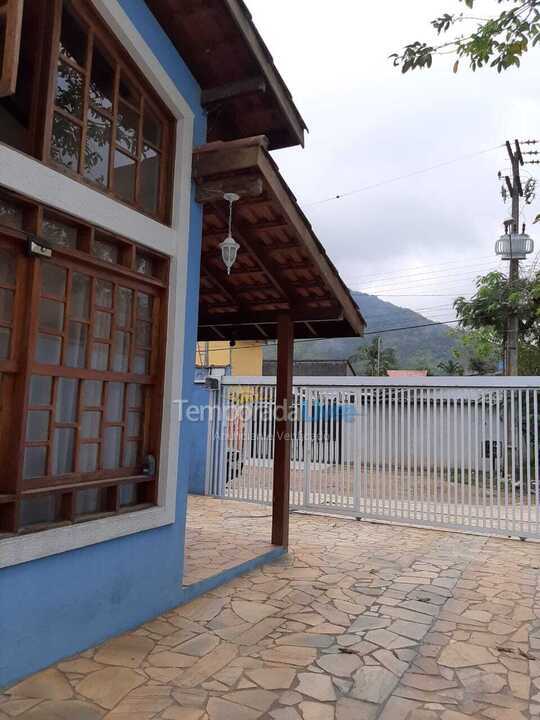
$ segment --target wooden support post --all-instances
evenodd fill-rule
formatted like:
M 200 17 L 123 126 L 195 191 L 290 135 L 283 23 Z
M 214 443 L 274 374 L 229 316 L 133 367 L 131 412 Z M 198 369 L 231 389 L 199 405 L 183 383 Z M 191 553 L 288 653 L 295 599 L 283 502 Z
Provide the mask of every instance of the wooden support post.
M 293 366 L 294 344 L 294 326 L 290 313 L 279 314 L 278 322 L 277 371 L 275 436 L 273 485 L 272 544 L 279 546 L 288 547 L 289 533 L 290 456 L 291 436 L 291 427 L 290 416 L 293 400 Z

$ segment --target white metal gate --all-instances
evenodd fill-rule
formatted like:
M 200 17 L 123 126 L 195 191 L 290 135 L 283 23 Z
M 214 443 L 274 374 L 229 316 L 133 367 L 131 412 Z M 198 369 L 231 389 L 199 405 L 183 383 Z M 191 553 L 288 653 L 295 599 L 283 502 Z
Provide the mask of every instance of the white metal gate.
M 540 444 L 539 383 L 537 378 L 420 378 L 403 380 L 371 378 L 300 378 L 295 380 L 291 446 L 291 507 L 415 525 L 434 526 L 495 534 L 540 538 L 539 487 Z M 260 503 L 271 503 L 272 492 L 275 386 L 273 378 L 224 378 L 217 395 L 210 437 L 208 479 L 208 492 L 212 495 Z

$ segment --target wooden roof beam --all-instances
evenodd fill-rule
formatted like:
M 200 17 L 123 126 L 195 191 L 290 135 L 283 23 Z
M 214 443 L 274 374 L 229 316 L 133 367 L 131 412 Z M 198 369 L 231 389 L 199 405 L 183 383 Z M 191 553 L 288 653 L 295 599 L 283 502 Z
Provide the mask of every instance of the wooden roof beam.
M 207 89 L 202 91 L 201 96 L 201 103 L 204 108 L 217 102 L 221 102 L 243 96 L 266 92 L 267 88 L 267 84 L 264 76 L 257 76 L 252 78 L 248 78 L 240 81 L 228 83 L 221 86 Z

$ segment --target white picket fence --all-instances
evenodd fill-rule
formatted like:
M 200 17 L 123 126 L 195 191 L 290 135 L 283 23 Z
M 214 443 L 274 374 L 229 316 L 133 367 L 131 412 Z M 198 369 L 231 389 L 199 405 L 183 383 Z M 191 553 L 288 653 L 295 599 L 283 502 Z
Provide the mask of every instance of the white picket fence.
M 291 446 L 291 506 L 298 509 L 336 513 L 399 523 L 540 539 L 540 384 L 538 378 L 416 378 L 412 379 L 346 378 L 296 378 L 294 388 Z M 275 399 L 275 380 L 271 378 L 225 378 L 216 392 L 209 433 L 207 491 L 212 496 L 261 503 L 271 503 L 272 491 Z

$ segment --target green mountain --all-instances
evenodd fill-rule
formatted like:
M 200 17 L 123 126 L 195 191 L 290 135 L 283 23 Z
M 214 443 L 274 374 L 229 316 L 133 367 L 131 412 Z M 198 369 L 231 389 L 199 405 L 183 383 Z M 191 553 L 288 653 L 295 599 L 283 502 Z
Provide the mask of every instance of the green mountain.
M 449 335 L 451 325 L 434 325 L 429 327 L 399 330 L 392 329 L 432 323 L 424 316 L 409 309 L 386 302 L 373 295 L 352 291 L 352 295 L 367 323 L 366 336 L 361 339 L 350 338 L 326 340 L 300 341 L 295 342 L 295 360 L 333 360 L 349 358 L 365 345 L 370 343 L 379 331 L 385 348 L 394 348 L 399 364 L 398 369 L 414 369 L 427 368 L 436 371 L 439 362 L 450 359 L 457 341 Z M 275 346 L 268 346 L 264 351 L 266 359 L 275 359 Z

